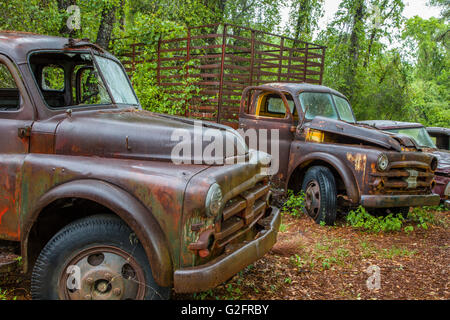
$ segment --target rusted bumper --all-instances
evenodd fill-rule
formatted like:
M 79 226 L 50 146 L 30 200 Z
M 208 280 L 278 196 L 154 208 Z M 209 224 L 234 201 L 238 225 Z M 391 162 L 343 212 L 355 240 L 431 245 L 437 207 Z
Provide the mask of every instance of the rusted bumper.
M 363 195 L 361 198 L 361 206 L 369 208 L 379 208 L 402 207 L 430 206 L 439 205 L 440 201 L 439 195 L 435 194 L 429 195 Z
M 270 207 L 272 213 L 266 218 L 270 221 L 265 229 L 261 231 L 259 237 L 233 251 L 233 252 L 224 254 L 205 264 L 198 266 L 176 270 L 174 274 L 174 288 L 176 292 L 181 293 L 201 292 L 215 287 L 230 278 L 237 273 L 250 264 L 259 259 L 272 248 L 276 241 L 277 235 L 281 220 L 280 210 L 275 207 Z

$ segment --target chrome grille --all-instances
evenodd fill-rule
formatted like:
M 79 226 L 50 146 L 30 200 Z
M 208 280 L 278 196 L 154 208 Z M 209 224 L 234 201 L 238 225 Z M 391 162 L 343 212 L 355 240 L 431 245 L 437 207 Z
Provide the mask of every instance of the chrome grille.
M 392 162 L 388 171 L 371 173 L 371 185 L 374 191 L 387 194 L 420 193 L 428 191 L 432 188 L 432 184 L 434 179 L 434 175 L 430 168 L 426 163 L 414 161 L 399 161 L 395 162 Z
M 221 224 L 220 225 L 220 230 L 216 230 L 215 236 L 218 248 L 223 247 L 230 242 L 237 238 L 255 225 L 260 219 L 264 217 L 267 208 L 270 195 L 270 188 L 267 181 L 257 183 L 254 187 L 253 187 L 241 193 L 227 202 L 223 211 Z

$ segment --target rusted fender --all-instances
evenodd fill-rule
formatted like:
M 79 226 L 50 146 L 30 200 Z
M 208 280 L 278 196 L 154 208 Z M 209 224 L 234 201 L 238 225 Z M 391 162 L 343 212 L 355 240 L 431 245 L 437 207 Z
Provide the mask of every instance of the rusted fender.
M 332 166 L 338 172 L 342 179 L 345 185 L 347 192 L 348 197 L 351 202 L 355 204 L 359 203 L 360 199 L 360 195 L 357 186 L 358 184 L 352 172 L 344 162 L 338 158 L 331 154 L 326 153 L 322 152 L 314 152 L 316 153 L 311 153 L 306 156 L 299 159 L 291 165 L 288 172 L 288 176 L 286 180 L 286 188 L 292 174 L 296 168 L 302 168 L 311 162 L 316 160 L 320 160 L 325 162 Z
M 156 220 L 148 209 L 143 206 L 138 200 L 122 189 L 109 183 L 103 181 L 88 179 L 70 181 L 60 185 L 52 189 L 40 198 L 35 209 L 30 216 L 24 223 L 22 237 L 22 251 L 24 258 L 25 273 L 28 267 L 27 251 L 29 234 L 34 221 L 36 221 L 41 211 L 49 204 L 58 199 L 70 197 L 76 197 L 94 201 L 106 207 L 123 219 L 136 234 L 144 248 L 151 266 L 154 279 L 161 286 L 170 287 L 173 282 L 173 265 L 167 241 L 161 229 Z

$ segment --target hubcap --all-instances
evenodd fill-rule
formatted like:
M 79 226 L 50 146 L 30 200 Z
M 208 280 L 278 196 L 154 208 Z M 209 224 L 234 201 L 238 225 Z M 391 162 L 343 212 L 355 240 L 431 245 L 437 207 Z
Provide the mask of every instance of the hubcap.
M 314 219 L 318 217 L 320 210 L 320 189 L 318 183 L 314 180 L 309 182 L 306 188 L 305 195 L 305 207 L 309 215 Z
M 67 264 L 59 281 L 59 293 L 60 299 L 71 300 L 106 300 L 143 299 L 145 295 L 145 277 L 142 269 L 131 255 L 119 248 L 107 246 L 96 246 L 80 252 Z

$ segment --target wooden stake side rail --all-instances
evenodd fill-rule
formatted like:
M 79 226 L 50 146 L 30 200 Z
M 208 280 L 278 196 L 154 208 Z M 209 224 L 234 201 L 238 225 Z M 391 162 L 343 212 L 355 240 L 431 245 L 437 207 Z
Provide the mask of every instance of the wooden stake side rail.
M 180 94 L 188 83 L 193 83 L 201 89 L 187 102 L 185 116 L 237 126 L 241 90 L 248 86 L 276 82 L 306 82 L 314 84 L 322 84 L 325 53 L 326 48 L 319 45 L 229 24 L 214 24 L 186 29 L 186 36 L 174 39 L 166 39 L 162 36 L 156 46 L 149 46 L 142 42 L 130 44 L 130 50 L 118 54 L 131 78 L 141 64 L 150 77 L 154 77 L 156 83 L 167 93 Z

